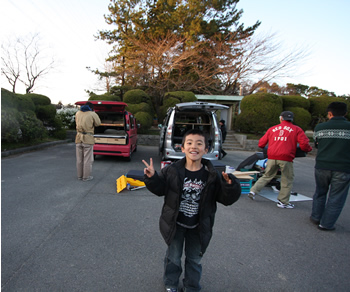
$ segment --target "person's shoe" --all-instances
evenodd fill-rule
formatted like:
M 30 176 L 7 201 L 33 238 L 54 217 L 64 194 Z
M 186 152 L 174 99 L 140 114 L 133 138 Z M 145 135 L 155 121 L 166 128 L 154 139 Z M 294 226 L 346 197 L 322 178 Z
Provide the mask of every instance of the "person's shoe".
M 277 207 L 281 208 L 285 208 L 290 209 L 294 208 L 294 205 L 290 203 L 286 204 L 283 203 L 279 201 L 278 200 Z
M 89 176 L 88 178 L 83 178 L 84 183 L 85 181 L 89 181 L 93 179 L 93 176 Z
M 255 200 L 255 193 L 251 192 L 250 193 L 249 191 L 248 196 L 250 199 Z
M 223 151 L 222 158 L 224 158 L 227 154 L 227 153 Z
M 78 180 L 83 180 L 83 178 L 82 177 L 78 177 Z
M 313 224 L 318 225 L 320 224 L 320 220 L 317 220 L 313 218 L 310 216 L 310 220 Z
M 166 292 L 176 292 L 179 290 L 176 288 L 166 288 Z
M 318 228 L 319 230 L 326 231 L 331 231 L 335 230 L 335 227 L 329 228 L 327 228 L 323 226 L 320 224 L 319 223 Z

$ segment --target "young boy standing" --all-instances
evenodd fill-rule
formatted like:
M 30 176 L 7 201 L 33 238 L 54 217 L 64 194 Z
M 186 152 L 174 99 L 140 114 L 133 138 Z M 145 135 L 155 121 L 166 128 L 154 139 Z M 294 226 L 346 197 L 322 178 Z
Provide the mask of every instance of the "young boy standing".
M 181 150 L 186 154 L 184 158 L 162 169 L 159 174 L 154 170 L 152 157 L 149 164 L 144 160 L 142 160 L 146 167 L 144 170 L 146 187 L 157 196 L 165 196 L 159 225 L 161 234 L 168 246 L 164 263 L 165 270 L 163 279 L 167 292 L 178 292 L 179 278 L 182 272 L 181 259 L 185 242 L 185 270 L 182 290 L 188 292 L 201 290 L 200 281 L 202 270 L 200 261 L 209 244 L 212 234 L 212 229 L 218 202 L 226 206 L 231 205 L 239 199 L 241 192 L 240 184 L 237 178 L 231 174 L 219 173 L 208 160 L 201 157 L 208 152 L 208 142 L 203 132 L 199 130 L 190 130 L 183 137 Z

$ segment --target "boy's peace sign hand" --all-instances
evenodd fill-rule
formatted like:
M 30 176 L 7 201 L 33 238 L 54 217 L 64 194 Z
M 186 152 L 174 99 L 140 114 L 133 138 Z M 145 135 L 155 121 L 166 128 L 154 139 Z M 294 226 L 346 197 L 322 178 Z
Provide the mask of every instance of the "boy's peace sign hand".
M 225 179 L 228 184 L 232 184 L 232 182 L 228 175 L 228 174 L 223 171 L 222 174 L 223 178 Z
M 148 176 L 146 177 L 152 177 L 155 173 L 155 171 L 153 165 L 153 160 L 154 159 L 150 158 L 150 164 L 149 164 L 144 160 L 141 161 L 145 164 L 146 168 L 144 168 L 144 174 Z

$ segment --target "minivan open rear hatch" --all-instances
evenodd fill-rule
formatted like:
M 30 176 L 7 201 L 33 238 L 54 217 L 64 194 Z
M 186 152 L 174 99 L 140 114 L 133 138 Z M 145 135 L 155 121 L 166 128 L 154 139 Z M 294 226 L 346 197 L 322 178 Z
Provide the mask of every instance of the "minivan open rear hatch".
M 198 110 L 203 110 L 210 111 L 223 110 L 228 108 L 227 106 L 219 104 L 203 102 L 189 102 L 185 103 L 182 103 L 176 104 L 176 108 L 181 111 L 184 110 L 193 110 L 191 111 Z

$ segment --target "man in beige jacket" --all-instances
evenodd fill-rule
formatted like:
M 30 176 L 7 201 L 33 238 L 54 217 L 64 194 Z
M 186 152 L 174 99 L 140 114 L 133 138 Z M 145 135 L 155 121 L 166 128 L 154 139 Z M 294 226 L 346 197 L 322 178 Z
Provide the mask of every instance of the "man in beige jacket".
M 91 176 L 92 168 L 92 164 L 94 159 L 93 156 L 94 134 L 94 127 L 100 126 L 101 122 L 99 117 L 93 110 L 93 104 L 88 101 L 85 105 L 81 106 L 80 110 L 76 113 L 75 117 L 76 127 L 77 132 L 75 140 L 76 146 L 76 161 L 78 180 L 88 181 L 93 179 L 93 176 Z

